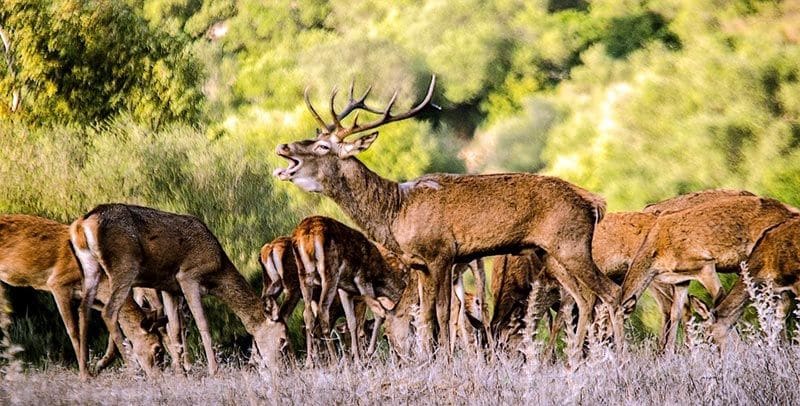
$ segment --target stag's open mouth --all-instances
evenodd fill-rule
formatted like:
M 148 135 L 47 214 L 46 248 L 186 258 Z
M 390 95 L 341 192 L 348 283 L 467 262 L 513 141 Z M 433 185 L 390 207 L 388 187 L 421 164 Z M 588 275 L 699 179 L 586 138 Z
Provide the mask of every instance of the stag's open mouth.
M 272 174 L 282 180 L 290 180 L 300 168 L 302 165 L 302 160 L 299 159 L 284 153 L 278 152 L 279 156 L 289 161 L 290 163 L 288 167 L 284 168 L 277 168 Z

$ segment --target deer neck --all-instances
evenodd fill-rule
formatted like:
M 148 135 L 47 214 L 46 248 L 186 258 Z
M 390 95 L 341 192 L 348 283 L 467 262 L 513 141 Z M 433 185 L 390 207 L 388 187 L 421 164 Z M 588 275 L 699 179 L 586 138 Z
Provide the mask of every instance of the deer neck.
M 402 204 L 402 196 L 398 183 L 384 178 L 375 173 L 355 158 L 341 160 L 341 169 L 340 176 L 330 177 L 330 184 L 325 189 L 324 194 L 336 202 L 349 217 L 367 234 L 369 238 L 395 251 L 399 249 L 391 230 L 391 226 Z
M 246 330 L 252 334 L 266 319 L 266 314 L 262 302 L 244 278 L 238 271 L 233 264 L 229 262 L 225 269 L 215 280 L 214 286 L 211 290 L 212 294 L 217 297 L 231 309 L 242 322 Z

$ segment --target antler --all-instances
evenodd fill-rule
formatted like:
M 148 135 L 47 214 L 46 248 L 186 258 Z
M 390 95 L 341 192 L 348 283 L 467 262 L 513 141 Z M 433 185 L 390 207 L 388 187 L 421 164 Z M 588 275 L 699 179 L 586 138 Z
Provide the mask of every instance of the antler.
M 426 95 L 422 102 L 407 112 L 396 116 L 391 114 L 391 110 L 398 96 L 398 91 L 394 92 L 385 110 L 380 110 L 367 106 L 365 101 L 372 88 L 368 87 L 362 96 L 356 99 L 354 95 L 354 83 L 351 82 L 348 103 L 340 113 L 336 113 L 334 105 L 335 99 L 339 89 L 334 87 L 330 100 L 330 112 L 333 119 L 333 124 L 326 124 L 314 108 L 308 97 L 308 87 L 304 94 L 305 101 L 308 108 L 321 128 L 326 129 L 319 134 L 334 134 L 340 140 L 350 135 L 376 128 L 388 123 L 409 118 L 417 114 L 430 104 L 437 76 L 433 75 Z M 358 111 L 352 124 L 349 128 L 342 125 L 340 121 L 356 110 L 362 110 L 382 116 L 378 119 L 363 125 L 358 125 Z

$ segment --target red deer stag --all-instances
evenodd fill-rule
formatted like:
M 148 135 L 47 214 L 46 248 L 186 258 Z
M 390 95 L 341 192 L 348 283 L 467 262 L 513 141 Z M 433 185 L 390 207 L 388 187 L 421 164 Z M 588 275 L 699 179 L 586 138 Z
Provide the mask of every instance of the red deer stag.
M 753 246 L 763 231 L 788 218 L 794 213 L 786 206 L 775 200 L 750 196 L 720 198 L 681 211 L 659 215 L 633 259 L 624 281 L 621 302 L 626 313 L 632 312 L 638 297 L 653 279 L 670 284 L 680 284 L 692 280 L 699 280 L 711 294 L 715 303 L 719 303 L 723 292 L 716 274 L 717 270 L 736 271 L 740 262 L 746 260 Z M 675 304 L 673 308 L 683 308 L 682 304 Z
M 387 251 L 381 252 L 378 247 L 359 232 L 335 220 L 319 216 L 312 216 L 301 221 L 294 231 L 292 237 L 297 262 L 300 287 L 304 302 L 304 320 L 306 329 L 308 361 L 313 361 L 315 354 L 314 345 L 316 326 L 318 320 L 331 361 L 336 358 L 332 341 L 327 339 L 331 332 L 330 310 L 337 292 L 342 304 L 351 336 L 351 352 L 356 359 L 360 359 L 358 340 L 358 328 L 353 298 L 360 295 L 373 312 L 376 319 L 368 353 L 373 351 L 378 330 L 387 312 L 393 309 L 406 286 L 406 274 L 392 270 L 382 254 L 392 255 Z M 318 297 L 312 293 L 315 286 L 320 286 Z
M 69 226 L 44 218 L 26 215 L 0 215 L 0 280 L 12 286 L 28 287 L 51 292 L 79 361 L 79 369 L 82 376 L 87 376 L 88 370 L 85 360 L 79 357 L 81 347 L 77 323 L 74 317 L 73 299 L 79 299 L 81 288 L 81 272 L 70 245 Z M 148 376 L 156 372 L 156 360 L 161 344 L 158 336 L 143 328 L 148 326 L 148 320 L 143 312 L 130 297 L 125 297 L 120 313 L 120 325 L 132 342 L 135 357 Z M 97 365 L 98 371 L 113 361 L 115 346 L 110 339 L 109 345 L 105 355 Z M 110 293 L 105 278 L 102 278 L 96 299 L 106 304 Z
M 269 366 L 278 364 L 280 354 L 266 349 L 283 348 L 287 338 L 285 325 L 280 324 L 277 306 L 267 309 L 229 259 L 218 241 L 204 223 L 195 217 L 164 212 L 149 208 L 122 204 L 107 204 L 98 206 L 71 224 L 70 231 L 71 239 L 84 272 L 83 299 L 79 310 L 82 359 L 86 357 L 85 335 L 88 324 L 88 307 L 94 297 L 101 274 L 105 271 L 109 280 L 111 295 L 101 313 L 114 341 L 119 345 L 123 339 L 117 323 L 120 307 L 134 285 L 160 289 L 169 295 L 183 294 L 199 330 L 207 358 L 209 373 L 214 374 L 217 369 L 209 327 L 202 307 L 201 294 L 207 292 L 219 298 L 230 307 L 243 323 L 247 331 L 253 335 L 254 347 Z
M 754 283 L 764 283 L 770 280 L 778 292 L 790 291 L 796 296 L 800 295 L 800 217 L 795 216 L 765 231 L 754 247 L 750 256 L 747 261 L 747 270 Z M 741 277 L 734 285 L 729 293 L 714 310 L 713 315 L 715 321 L 711 328 L 712 336 L 721 349 L 725 347 L 727 335 L 743 312 L 749 297 L 744 281 Z
M 423 101 L 407 112 L 395 116 L 392 112 L 397 92 L 383 111 L 366 106 L 365 100 L 369 91 L 356 100 L 351 89 L 349 102 L 339 114 L 335 110 L 335 89 L 329 102 L 333 124 L 327 125 L 313 107 L 306 92 L 306 104 L 320 127 L 316 138 L 276 146 L 276 153 L 290 162 L 289 167 L 277 169 L 274 173 L 279 179 L 292 182 L 306 191 L 321 193 L 335 201 L 354 222 L 373 240 L 398 253 L 413 267 L 423 270 L 420 276 L 422 284 L 421 313 L 424 341 L 429 349 L 433 343 L 434 319 L 438 322 L 438 343 L 445 348 L 449 347 L 449 319 L 453 264 L 491 255 L 514 253 L 541 248 L 568 270 L 569 278 L 559 274 L 559 280 L 572 294 L 581 284 L 594 291 L 605 304 L 616 306 L 620 289 L 596 268 L 591 255 L 591 240 L 595 224 L 602 218 L 606 203 L 602 198 L 558 178 L 525 173 L 482 175 L 431 174 L 403 184 L 383 178 L 366 167 L 355 156 L 368 148 L 377 138 L 377 131 L 348 142 L 348 137 L 375 129 L 382 125 L 412 117 L 421 112 L 432 100 L 435 76 Z M 380 115 L 375 121 L 361 124 L 357 114 L 352 125 L 345 127 L 340 121 L 357 109 Z M 581 314 L 578 331 L 585 333 L 590 314 Z M 621 323 L 615 323 L 615 330 L 621 338 Z

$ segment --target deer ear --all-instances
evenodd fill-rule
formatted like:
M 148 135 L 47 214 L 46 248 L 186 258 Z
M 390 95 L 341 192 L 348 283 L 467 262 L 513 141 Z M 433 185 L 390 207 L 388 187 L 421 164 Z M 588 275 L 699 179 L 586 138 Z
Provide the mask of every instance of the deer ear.
M 352 142 L 343 143 L 339 153 L 340 157 L 344 158 L 349 157 L 356 155 L 365 150 L 368 149 L 378 136 L 378 132 L 376 131 L 360 138 Z

